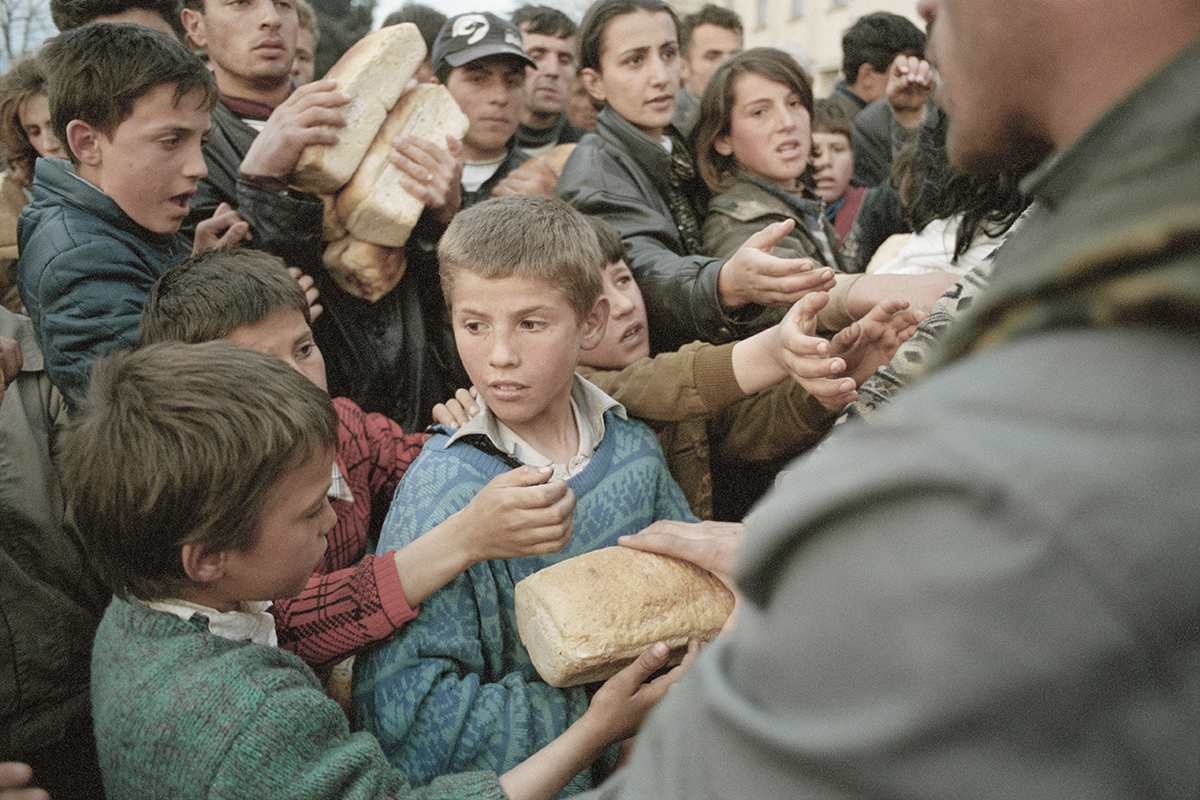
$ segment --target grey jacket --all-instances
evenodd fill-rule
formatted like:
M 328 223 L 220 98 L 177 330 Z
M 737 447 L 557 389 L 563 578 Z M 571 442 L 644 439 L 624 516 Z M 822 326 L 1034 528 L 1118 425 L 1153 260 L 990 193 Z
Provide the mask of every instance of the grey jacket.
M 1119 104 L 1029 179 L 1036 207 L 996 254 L 992 284 L 943 344 L 939 368 L 879 412 L 873 423 L 843 425 L 815 456 L 800 462 L 750 518 L 738 572 L 745 596 L 736 631 L 711 643 L 644 725 L 630 763 L 592 798 L 802 797 L 807 798 L 1194 798 L 1200 795 L 1200 284 L 1200 95 L 1200 41 Z

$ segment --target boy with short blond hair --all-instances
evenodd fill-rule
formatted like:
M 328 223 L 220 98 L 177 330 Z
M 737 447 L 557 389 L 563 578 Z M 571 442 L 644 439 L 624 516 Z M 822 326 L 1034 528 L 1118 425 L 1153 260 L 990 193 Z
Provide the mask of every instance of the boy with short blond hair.
M 71 159 L 38 159 L 34 178 L 32 203 L 23 210 L 18 225 L 18 288 L 36 331 L 48 376 L 74 407 L 86 391 L 91 363 L 104 351 L 135 346 L 142 303 L 153 280 L 194 249 L 220 246 L 244 238 L 247 226 L 225 205 L 197 229 L 194 243 L 177 234 L 199 181 L 206 173 L 200 147 L 210 128 L 209 113 L 217 95 L 211 74 L 193 54 L 171 36 L 134 23 L 94 23 L 65 32 L 46 43 L 40 55 L 47 67 L 51 123 Z
M 275 628 L 265 605 L 302 589 L 323 553 L 335 516 L 327 499 L 339 423 L 329 395 L 280 360 L 226 341 L 197 344 L 168 342 L 106 357 L 98 363 L 91 393 L 69 436 L 66 458 L 70 501 L 78 513 L 80 535 L 115 595 L 97 631 L 92 662 L 92 704 L 106 794 L 124 800 L 226 798 L 230 800 L 331 800 L 343 798 L 546 800 L 609 741 L 629 733 L 679 673 L 642 684 L 667 658 L 661 642 L 639 657 L 639 663 L 605 685 L 581 723 L 521 766 L 502 776 L 481 772 L 444 778 L 425 790 L 410 790 L 405 777 L 388 766 L 375 739 L 364 733 L 351 734 L 341 707 L 324 695 L 315 673 L 296 657 L 275 646 Z
M 564 730 L 586 707 L 588 688 L 555 689 L 542 682 L 517 639 L 512 590 L 520 579 L 552 563 L 611 544 L 659 519 L 694 520 L 684 498 L 667 471 L 656 437 L 645 425 L 627 419 L 623 408 L 573 372 L 581 350 L 596 346 L 603 334 L 609 308 L 602 293 L 601 256 L 594 232 L 583 217 L 556 197 L 513 196 L 490 200 L 460 212 L 443 237 L 439 249 L 443 286 L 460 355 L 480 397 L 483 412 L 456 432 L 439 428 L 401 482 L 382 532 L 380 548 L 401 546 L 459 509 L 493 476 L 518 463 L 549 465 L 576 495 L 573 539 L 558 554 L 478 563 L 429 598 L 405 635 L 357 659 L 355 695 L 358 720 L 379 736 L 389 760 L 417 784 L 462 769 L 506 769 Z M 613 766 L 610 757 L 580 774 L 568 787 L 573 793 L 588 787 Z
M 325 666 L 392 637 L 417 614 L 417 606 L 427 596 L 477 560 L 527 554 L 561 546 L 570 537 L 573 497 L 562 482 L 545 483 L 550 471 L 528 467 L 500 475 L 460 513 L 434 527 L 421 541 L 377 555 L 368 554 L 373 503 L 389 503 L 398 483 L 424 443 L 423 433 L 405 433 L 395 421 L 376 413 L 366 413 L 346 397 L 333 400 L 338 417 L 337 459 L 332 471 L 331 503 L 337 514 L 328 549 L 305 588 L 295 597 L 278 599 L 269 609 L 276 621 L 280 644 L 316 667 Z M 150 289 L 141 323 L 140 340 L 143 345 L 164 341 L 203 342 L 222 338 L 276 356 L 326 391 L 323 355 L 313 340 L 305 294 L 277 257 L 259 250 L 236 248 L 200 253 L 167 271 Z

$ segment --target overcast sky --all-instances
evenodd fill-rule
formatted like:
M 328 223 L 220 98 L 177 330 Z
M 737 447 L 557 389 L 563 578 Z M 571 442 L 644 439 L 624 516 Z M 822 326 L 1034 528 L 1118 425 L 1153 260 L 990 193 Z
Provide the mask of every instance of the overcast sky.
M 481 11 L 489 11 L 503 17 L 507 17 L 516 7 L 525 1 L 517 2 L 513 0 L 416 0 L 440 11 L 448 16 L 452 16 L 462 13 Z M 377 28 L 387 15 L 404 5 L 405 0 L 377 0 L 375 12 L 375 27 Z

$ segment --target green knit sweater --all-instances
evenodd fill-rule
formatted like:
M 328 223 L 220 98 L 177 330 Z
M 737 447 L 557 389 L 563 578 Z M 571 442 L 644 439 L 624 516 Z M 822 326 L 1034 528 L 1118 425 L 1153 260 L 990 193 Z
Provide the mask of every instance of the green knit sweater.
M 351 734 L 341 707 L 325 696 L 315 675 L 300 659 L 278 648 L 225 640 L 208 632 L 207 621 L 198 614 L 188 621 L 151 609 L 139 601 L 113 599 L 98 629 L 92 660 L 92 699 L 100 762 L 107 796 L 123 800 L 207 798 L 230 800 L 381 798 L 436 800 L 455 798 L 505 798 L 493 773 L 480 772 L 449 776 L 421 789 L 410 789 L 404 777 L 389 766 L 374 738 L 364 733 Z

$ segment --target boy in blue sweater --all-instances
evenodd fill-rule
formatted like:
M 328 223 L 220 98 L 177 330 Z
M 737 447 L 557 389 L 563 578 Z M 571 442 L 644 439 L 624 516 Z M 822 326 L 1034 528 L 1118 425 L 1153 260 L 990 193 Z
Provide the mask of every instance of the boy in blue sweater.
M 99 625 L 92 654 L 92 708 L 106 796 L 130 800 L 145 798 L 278 800 L 503 798 L 548 799 L 610 742 L 629 734 L 680 672 L 642 684 L 666 659 L 667 647 L 659 642 L 597 693 L 587 714 L 558 740 L 503 776 L 484 771 L 445 777 L 423 789 L 411 790 L 403 774 L 389 766 L 373 736 L 351 733 L 341 707 L 324 695 L 316 675 L 298 657 L 276 646 L 274 619 L 265 609 L 273 599 L 299 593 L 325 552 L 335 517 L 328 498 L 337 440 L 338 418 L 328 394 L 281 359 L 222 340 L 197 344 L 166 342 L 98 361 L 91 391 L 67 439 L 65 480 L 82 539 L 101 576 L 116 594 Z
M 627 419 L 623 408 L 573 371 L 581 350 L 593 348 L 602 340 L 610 309 L 603 293 L 602 258 L 596 235 L 584 217 L 556 197 L 519 195 L 490 200 L 460 212 L 444 234 L 438 250 L 442 283 L 461 360 L 479 394 L 482 413 L 456 431 L 443 430 L 432 438 L 401 481 L 381 535 L 380 550 L 399 548 L 463 507 L 491 478 L 519 463 L 550 466 L 575 494 L 574 537 L 560 552 L 517 559 L 479 562 L 428 598 L 404 636 L 356 659 L 355 685 L 356 718 L 379 737 L 389 760 L 419 786 L 442 774 L 471 769 L 506 770 L 563 732 L 587 707 L 588 687 L 556 689 L 540 680 L 517 636 L 513 600 L 514 585 L 527 575 L 561 560 L 610 545 L 660 519 L 695 520 L 682 493 L 669 475 L 656 436 L 642 423 Z M 612 750 L 606 758 L 580 774 L 568 787 L 569 793 L 585 790 L 612 768 Z
M 172 37 L 135 23 L 98 23 L 70 30 L 49 41 L 39 55 L 48 66 L 51 124 L 71 159 L 38 159 L 35 170 L 32 203 L 23 210 L 18 225 L 18 289 L 35 328 L 47 375 L 73 408 L 85 392 L 92 362 L 103 351 L 135 347 L 142 304 L 154 279 L 194 250 L 221 246 L 247 237 L 247 226 L 225 205 L 197 229 L 194 243 L 178 233 L 200 179 L 207 173 L 201 147 L 211 127 L 209 112 L 217 98 L 215 82 L 204 64 Z

